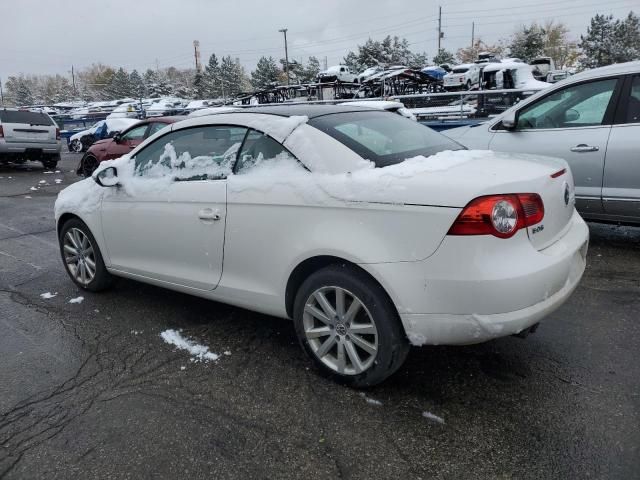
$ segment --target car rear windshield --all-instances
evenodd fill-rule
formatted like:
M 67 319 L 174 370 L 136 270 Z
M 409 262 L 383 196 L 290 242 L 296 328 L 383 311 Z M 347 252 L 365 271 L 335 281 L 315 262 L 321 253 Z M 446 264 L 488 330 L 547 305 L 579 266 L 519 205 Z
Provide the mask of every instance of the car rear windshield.
M 470 69 L 466 68 L 455 68 L 451 71 L 454 73 L 465 73 Z
M 46 115 L 42 113 L 29 111 L 0 110 L 0 121 L 4 123 L 12 123 L 36 125 L 43 125 L 48 126 L 53 124 L 52 120 Z
M 376 167 L 383 167 L 400 163 L 405 160 L 419 155 L 428 156 L 447 150 L 456 150 L 465 149 L 461 145 L 419 123 L 389 112 L 377 111 L 349 112 L 325 115 L 311 119 L 308 124 L 324 132 L 340 142 L 355 152 L 363 158 L 374 162 Z

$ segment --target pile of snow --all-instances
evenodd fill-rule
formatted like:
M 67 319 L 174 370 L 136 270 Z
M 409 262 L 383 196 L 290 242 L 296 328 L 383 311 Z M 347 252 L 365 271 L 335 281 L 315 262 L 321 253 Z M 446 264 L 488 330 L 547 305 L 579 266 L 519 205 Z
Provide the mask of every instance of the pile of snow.
M 40 294 L 40 297 L 44 299 L 50 299 L 56 296 L 57 296 L 57 292 L 53 293 L 49 292 L 47 292 Z
M 83 302 L 84 298 L 83 296 L 79 296 L 74 298 L 73 298 L 69 300 L 69 303 L 72 304 L 78 304 Z
M 384 404 L 380 401 L 367 396 L 366 395 L 364 392 L 360 392 L 360 397 L 361 397 L 369 404 L 375 406 L 381 406 Z
M 445 424 L 445 422 L 443 418 L 425 410 L 422 414 L 423 417 L 427 419 L 435 422 L 441 424 Z
M 168 344 L 173 345 L 179 349 L 188 351 L 191 356 L 198 361 L 202 361 L 204 362 L 217 360 L 220 356 L 210 351 L 208 347 L 204 345 L 200 345 L 189 339 L 182 336 L 178 330 L 168 329 L 160 333 L 161 338 Z

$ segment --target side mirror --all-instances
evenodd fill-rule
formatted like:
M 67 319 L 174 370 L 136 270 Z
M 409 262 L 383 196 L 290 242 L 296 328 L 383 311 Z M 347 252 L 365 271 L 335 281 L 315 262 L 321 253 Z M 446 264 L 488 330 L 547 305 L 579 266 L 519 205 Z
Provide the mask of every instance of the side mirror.
M 122 140 L 122 136 L 121 138 L 120 132 L 116 132 L 113 136 L 115 143 L 120 143 Z
M 577 110 L 573 109 L 570 109 L 565 112 L 565 123 L 572 122 L 579 120 L 580 116 L 580 114 Z
M 103 187 L 109 187 L 118 186 L 119 182 L 117 175 L 117 169 L 114 167 L 108 167 L 97 174 L 93 177 L 95 182 L 99 185 Z
M 501 122 L 502 126 L 506 129 L 509 130 L 513 130 L 516 128 L 517 122 L 517 115 L 516 111 L 510 111 L 502 117 Z

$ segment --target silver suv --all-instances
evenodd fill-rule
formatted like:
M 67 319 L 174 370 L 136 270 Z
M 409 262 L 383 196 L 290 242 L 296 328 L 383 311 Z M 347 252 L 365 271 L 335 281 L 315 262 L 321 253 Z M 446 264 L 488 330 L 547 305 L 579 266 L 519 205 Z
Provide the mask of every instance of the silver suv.
M 482 124 L 448 130 L 443 133 L 469 148 L 511 152 L 520 152 L 564 158 L 570 166 L 575 180 L 577 209 L 586 219 L 640 224 L 640 60 L 589 70 L 570 77 L 524 100 L 498 116 Z
M 0 113 L 0 163 L 7 163 L 11 161 L 17 163 L 23 163 L 29 160 L 42 162 L 45 168 L 55 168 L 60 159 L 61 145 L 59 128 L 50 116 L 42 112 L 5 108 L 1 108 Z

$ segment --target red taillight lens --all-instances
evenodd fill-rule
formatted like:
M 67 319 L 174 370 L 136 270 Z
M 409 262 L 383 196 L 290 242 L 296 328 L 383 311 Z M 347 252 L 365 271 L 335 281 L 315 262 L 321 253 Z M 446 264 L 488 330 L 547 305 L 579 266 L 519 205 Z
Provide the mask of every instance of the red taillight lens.
M 60 140 L 61 138 L 61 132 L 59 128 L 56 128 L 56 140 Z
M 462 211 L 448 232 L 449 235 L 491 235 L 501 238 L 510 238 L 520 229 L 539 223 L 544 218 L 544 206 L 541 198 L 538 194 L 528 193 L 526 194 L 517 194 L 495 195 L 479 197 L 471 201 Z
M 4 136 L 3 128 L 1 124 L 0 126 L 0 138 L 3 138 Z

